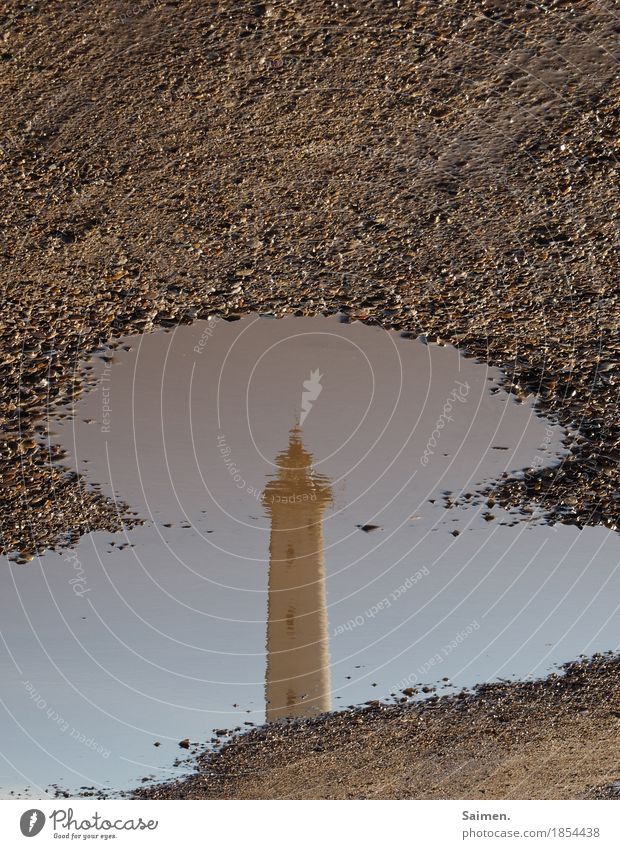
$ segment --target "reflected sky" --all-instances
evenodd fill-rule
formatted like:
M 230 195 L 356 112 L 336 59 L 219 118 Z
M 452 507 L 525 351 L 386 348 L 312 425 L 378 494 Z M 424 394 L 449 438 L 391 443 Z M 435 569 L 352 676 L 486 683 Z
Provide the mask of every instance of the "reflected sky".
M 73 466 L 106 493 L 130 504 L 146 524 L 119 534 L 95 533 L 83 537 L 73 550 L 46 555 L 23 567 L 4 561 L 1 622 L 0 795 L 16 790 L 40 797 L 53 781 L 64 787 L 129 787 L 145 775 L 159 781 L 175 773 L 180 740 L 202 741 L 279 716 L 341 708 L 433 683 L 444 693 L 488 679 L 539 675 L 581 653 L 616 648 L 620 585 L 616 535 L 602 528 L 547 527 L 526 514 L 483 503 L 446 510 L 445 493 L 465 494 L 511 470 L 558 462 L 563 431 L 535 414 L 532 398 L 520 403 L 497 387 L 499 372 L 461 356 L 454 348 L 427 345 L 372 326 L 342 324 L 335 318 L 268 320 L 250 316 L 236 322 L 212 321 L 122 340 L 111 362 L 96 357 L 90 362 L 93 385 L 72 414 L 51 423 Z

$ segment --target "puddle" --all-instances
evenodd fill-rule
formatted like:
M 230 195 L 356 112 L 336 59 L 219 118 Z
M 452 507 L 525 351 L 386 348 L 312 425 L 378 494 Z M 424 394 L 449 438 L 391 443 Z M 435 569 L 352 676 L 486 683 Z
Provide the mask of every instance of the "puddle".
M 232 323 L 216 319 L 123 341 L 110 357 L 92 359 L 93 389 L 81 398 L 73 414 L 51 425 L 76 470 L 139 513 L 146 523 L 121 534 L 92 533 L 73 550 L 48 555 L 24 567 L 6 563 L 1 619 L 4 639 L 1 792 L 40 796 L 53 783 L 66 788 L 129 788 L 146 776 L 159 781 L 187 768 L 173 762 L 188 755 L 178 741 L 205 742 L 284 716 L 308 716 L 431 685 L 441 693 L 485 680 L 546 674 L 556 663 L 618 646 L 614 619 L 620 587 L 613 534 L 601 528 L 550 527 L 530 515 L 489 505 L 475 496 L 476 488 L 506 472 L 559 462 L 563 432 L 498 388 L 498 371 L 460 356 L 454 348 L 431 346 L 377 328 L 330 318 L 270 320 L 253 316 Z M 444 498 L 469 494 L 469 506 L 445 509 Z

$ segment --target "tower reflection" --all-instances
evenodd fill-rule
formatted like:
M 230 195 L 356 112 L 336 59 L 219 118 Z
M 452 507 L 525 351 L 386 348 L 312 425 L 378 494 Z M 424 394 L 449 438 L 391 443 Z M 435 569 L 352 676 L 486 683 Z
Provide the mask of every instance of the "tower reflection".
M 313 456 L 303 447 L 301 430 L 296 427 L 290 431 L 288 448 L 278 455 L 275 461 L 278 471 L 266 486 L 263 495 L 263 504 L 271 520 L 268 604 L 266 691 L 267 721 L 293 716 L 313 716 L 331 709 L 331 692 L 325 576 L 324 543 L 322 523 L 324 511 L 332 502 L 332 491 L 328 477 L 315 473 L 312 467 Z

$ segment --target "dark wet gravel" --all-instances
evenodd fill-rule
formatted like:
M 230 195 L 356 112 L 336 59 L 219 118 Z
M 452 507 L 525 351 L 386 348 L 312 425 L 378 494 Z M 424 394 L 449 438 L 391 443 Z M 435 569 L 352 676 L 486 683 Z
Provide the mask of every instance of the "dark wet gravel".
M 539 501 L 555 521 L 617 527 L 620 513 L 618 387 L 618 296 L 617 157 L 619 132 L 618 19 L 614 9 L 598 2 L 503 3 L 499 2 L 216 3 L 181 0 L 166 2 L 21 3 L 11 0 L 0 9 L 0 187 L 2 195 L 1 399 L 2 551 L 20 551 L 22 560 L 95 529 L 120 527 L 118 511 L 72 475 L 50 466 L 44 426 L 40 448 L 33 429 L 57 403 L 73 400 L 82 389 L 78 361 L 113 335 L 144 332 L 217 313 L 233 316 L 247 310 L 302 315 L 341 310 L 355 318 L 451 344 L 506 370 L 506 385 L 515 393 L 538 392 L 541 410 L 572 429 L 570 458 L 557 470 L 502 483 L 497 498 L 517 506 Z

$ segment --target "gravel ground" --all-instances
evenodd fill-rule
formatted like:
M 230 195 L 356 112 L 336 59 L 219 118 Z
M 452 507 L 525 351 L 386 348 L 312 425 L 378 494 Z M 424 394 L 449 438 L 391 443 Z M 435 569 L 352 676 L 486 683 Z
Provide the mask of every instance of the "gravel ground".
M 44 424 L 38 441 L 33 429 L 52 405 L 75 398 L 81 389 L 80 358 L 114 335 L 141 332 L 213 314 L 258 310 L 277 314 L 346 311 L 350 316 L 457 344 L 466 352 L 506 369 L 507 386 L 517 394 L 536 391 L 543 411 L 571 429 L 571 457 L 555 472 L 534 471 L 523 480 L 503 482 L 497 496 L 506 504 L 543 503 L 552 520 L 617 527 L 620 510 L 618 399 L 617 193 L 619 16 L 607 4 L 591 2 L 507 3 L 497 2 L 329 3 L 92 2 L 21 3 L 9 0 L 0 11 L 0 185 L 3 197 L 0 344 L 2 348 L 2 550 L 20 552 L 22 560 L 92 529 L 119 527 L 118 511 L 72 476 L 50 466 Z
M 519 396 L 537 392 L 541 411 L 568 427 L 570 454 L 559 469 L 499 482 L 492 497 L 528 511 L 534 501 L 546 508 L 549 520 L 617 528 L 620 517 L 619 432 L 617 410 L 619 336 L 617 182 L 620 17 L 613 5 L 582 0 L 533 2 L 332 2 L 216 3 L 195 0 L 7 2 L 0 8 L 0 156 L 2 288 L 0 331 L 2 394 L 0 400 L 1 548 L 24 563 L 51 547 L 75 543 L 82 533 L 138 520 L 122 505 L 112 505 L 63 466 L 44 423 L 57 404 L 77 398 L 86 378 L 78 364 L 86 355 L 120 334 L 143 332 L 218 313 L 231 317 L 249 309 L 277 315 L 343 311 L 358 319 L 459 346 L 465 353 L 506 369 L 506 387 Z M 601 757 L 589 774 L 559 770 L 553 788 L 578 795 L 611 779 L 608 758 L 618 736 L 610 702 L 540 719 L 545 747 L 565 727 L 561 749 L 582 752 L 577 732 L 589 727 Z M 358 728 L 346 750 L 398 767 L 398 747 L 376 743 L 415 738 L 416 752 L 434 751 L 418 729 L 418 713 L 391 708 L 323 720 L 321 730 Z M 494 746 L 506 724 L 483 711 L 481 701 L 424 708 L 422 727 L 470 708 L 484 716 L 488 758 L 479 750 L 470 786 L 478 792 L 539 792 L 511 780 L 505 764 L 487 788 L 481 775 L 497 755 Z M 430 759 L 419 785 L 401 776 L 368 792 L 453 793 L 462 777 L 440 782 L 441 765 Z M 271 729 L 232 747 L 228 759 L 265 733 L 275 747 L 301 745 L 294 729 Z M 335 774 L 310 791 L 336 795 L 341 782 Z M 488 693 L 522 692 L 543 708 L 540 685 Z M 350 792 L 364 793 L 362 768 L 352 763 Z M 544 787 L 544 760 L 531 766 L 533 789 Z M 590 685 L 596 690 L 603 674 L 595 667 Z M 533 723 L 520 712 L 518 721 L 531 733 Z
M 611 785 L 620 779 L 620 658 L 600 656 L 568 665 L 562 674 L 533 682 L 485 685 L 468 692 L 409 705 L 385 705 L 259 728 L 235 739 L 218 753 L 199 756 L 195 775 L 186 780 L 137 790 L 134 798 L 176 799 L 191 798 L 304 798 L 427 798 L 522 799 L 613 798 L 617 791 Z

